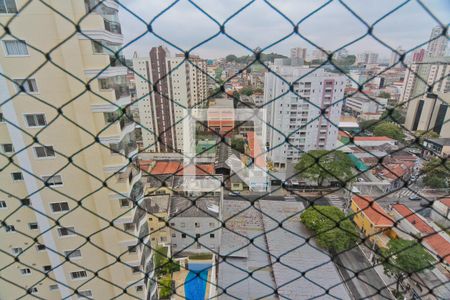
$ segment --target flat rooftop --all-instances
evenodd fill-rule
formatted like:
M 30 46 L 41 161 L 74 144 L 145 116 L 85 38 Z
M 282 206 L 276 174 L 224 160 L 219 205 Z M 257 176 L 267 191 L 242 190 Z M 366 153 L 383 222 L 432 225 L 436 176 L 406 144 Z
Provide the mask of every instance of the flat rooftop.
M 305 241 L 312 235 L 300 221 L 299 216 L 305 210 L 302 202 L 273 201 L 265 200 L 257 201 L 253 207 L 249 202 L 236 200 L 225 200 L 223 206 L 223 219 L 226 223 L 226 227 L 222 231 L 220 255 L 227 258 L 219 263 L 218 287 L 220 295 L 222 289 L 226 288 L 227 294 L 221 294 L 218 299 L 309 299 L 313 298 L 328 299 L 350 299 L 342 279 L 330 257 L 325 251 L 319 249 L 313 240 Z M 274 295 L 274 290 L 278 290 L 278 296 Z M 279 221 L 284 225 L 281 229 Z
M 212 197 L 200 196 L 194 197 L 172 196 L 170 202 L 170 218 L 177 217 L 210 217 L 217 218 L 219 217 L 220 209 L 219 197 Z

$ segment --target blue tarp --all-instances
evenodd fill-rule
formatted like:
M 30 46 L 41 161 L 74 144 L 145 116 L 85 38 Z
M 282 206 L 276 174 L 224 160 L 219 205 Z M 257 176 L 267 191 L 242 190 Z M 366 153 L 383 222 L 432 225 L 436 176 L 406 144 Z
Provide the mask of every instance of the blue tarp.
M 368 170 L 369 169 L 367 165 L 366 165 L 354 155 L 350 153 L 348 154 L 347 154 L 352 161 L 356 168 L 360 171 L 364 172 Z

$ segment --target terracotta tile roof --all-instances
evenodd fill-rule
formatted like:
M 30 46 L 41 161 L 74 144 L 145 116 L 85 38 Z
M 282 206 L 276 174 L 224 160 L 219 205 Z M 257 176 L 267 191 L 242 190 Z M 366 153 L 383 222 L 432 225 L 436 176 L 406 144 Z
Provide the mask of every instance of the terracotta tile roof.
M 356 136 L 358 137 L 354 137 L 354 141 L 384 141 L 389 142 L 394 141 L 394 140 L 388 137 L 384 136 Z
M 393 204 L 393 209 L 398 212 L 401 216 L 414 226 L 418 231 L 427 236 L 422 240 L 432 248 L 437 255 L 441 257 L 445 260 L 447 264 L 450 264 L 450 243 L 442 236 L 437 232 L 428 223 L 413 212 L 406 206 L 402 204 Z
M 374 201 L 372 197 L 368 196 L 364 196 L 362 197 L 356 195 L 352 197 L 352 201 L 355 203 L 358 208 L 358 212 L 363 213 L 370 221 L 374 226 L 379 227 L 389 227 L 393 226 L 394 222 L 380 205 Z
M 265 159 L 262 153 L 262 152 L 261 148 L 259 144 L 256 140 L 256 136 L 255 132 L 251 131 L 247 133 L 247 137 L 250 154 L 249 156 L 253 158 L 255 166 L 262 168 L 264 168 L 265 164 Z
M 155 175 L 167 175 L 174 174 L 181 175 L 180 172 L 182 169 L 182 162 L 178 161 L 157 161 L 154 165 L 152 169 L 150 170 L 150 174 Z
M 440 202 L 448 207 L 450 207 L 450 198 L 442 198 L 444 199 L 440 199 L 439 202 Z

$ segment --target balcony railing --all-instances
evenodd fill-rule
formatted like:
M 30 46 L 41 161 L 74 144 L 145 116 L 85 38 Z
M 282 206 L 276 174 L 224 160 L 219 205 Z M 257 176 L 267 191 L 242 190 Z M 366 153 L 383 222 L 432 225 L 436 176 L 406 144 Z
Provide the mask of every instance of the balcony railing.
M 118 34 L 122 34 L 121 27 L 120 23 L 112 21 L 105 19 L 104 18 L 104 22 L 105 30 L 110 32 L 113 33 Z
M 130 96 L 130 91 L 128 87 L 129 86 L 122 85 L 118 85 L 113 88 L 115 92 L 116 99 L 120 99 L 121 98 Z

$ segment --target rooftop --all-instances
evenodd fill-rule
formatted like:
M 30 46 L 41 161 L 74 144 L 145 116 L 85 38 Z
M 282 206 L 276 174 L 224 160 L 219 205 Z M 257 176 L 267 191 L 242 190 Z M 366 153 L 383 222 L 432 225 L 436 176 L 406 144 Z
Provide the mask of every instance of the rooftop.
M 343 282 L 330 258 L 324 251 L 319 249 L 313 240 L 305 241 L 311 234 L 299 220 L 299 216 L 304 209 L 303 203 L 298 202 L 261 200 L 252 205 L 246 201 L 228 200 L 224 202 L 224 219 L 228 220 L 222 232 L 222 246 L 220 250 L 221 256 L 226 256 L 226 261 L 221 261 L 218 278 L 218 287 L 227 289 L 227 295 L 223 295 L 220 299 L 310 299 L 314 298 L 327 299 L 350 299 Z M 277 220 L 283 220 L 283 227 L 280 227 Z M 273 290 L 278 290 L 278 297 L 273 294 Z M 247 275 L 252 271 L 252 276 Z
M 144 207 L 147 212 L 151 214 L 167 212 L 169 211 L 170 197 L 170 195 L 155 195 L 153 196 L 149 196 L 145 197 L 144 202 Z
M 433 250 L 436 254 L 445 260 L 447 264 L 450 264 L 450 242 L 446 239 L 440 234 L 434 230 L 434 228 L 430 225 L 422 218 L 409 209 L 408 207 L 402 204 L 397 204 L 393 205 L 393 210 L 394 210 L 411 224 L 420 232 L 424 235 L 423 242 L 429 245 Z
M 426 138 L 423 140 L 428 141 L 439 145 L 446 146 L 450 146 L 450 138 L 434 138 L 432 139 Z
M 174 196 L 171 199 L 170 208 L 170 217 L 206 217 L 219 218 L 219 197 L 207 197 L 203 195 L 203 196 L 192 197 Z
M 362 213 L 369 219 L 371 223 L 378 227 L 389 227 L 393 226 L 394 222 L 380 205 L 374 201 L 372 197 L 368 196 L 352 196 L 352 200 L 357 206 Z
M 355 142 L 373 141 L 379 141 L 394 142 L 395 140 L 385 136 L 355 136 L 354 139 Z

